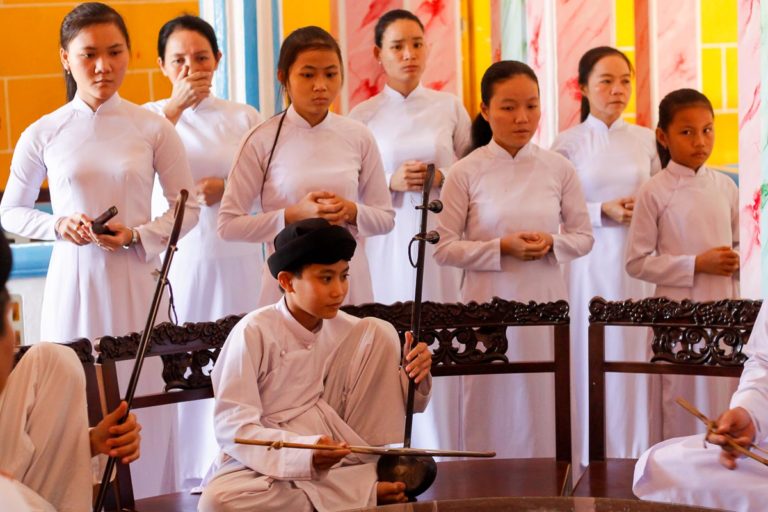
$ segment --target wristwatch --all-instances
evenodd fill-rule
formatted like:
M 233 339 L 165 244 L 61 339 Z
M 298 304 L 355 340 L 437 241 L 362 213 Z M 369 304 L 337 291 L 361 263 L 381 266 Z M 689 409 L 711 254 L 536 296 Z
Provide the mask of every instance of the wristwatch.
M 139 240 L 139 236 L 138 231 L 134 228 L 130 228 L 131 230 L 131 235 L 132 233 L 131 239 L 128 243 L 123 245 L 124 248 L 128 249 L 137 244 Z

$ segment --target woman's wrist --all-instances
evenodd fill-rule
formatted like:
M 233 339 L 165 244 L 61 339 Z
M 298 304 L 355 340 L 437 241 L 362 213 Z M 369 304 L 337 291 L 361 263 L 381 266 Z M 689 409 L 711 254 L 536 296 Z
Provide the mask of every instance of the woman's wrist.
M 140 242 L 140 236 L 139 231 L 135 228 L 127 228 L 130 232 L 130 236 L 129 240 L 125 243 L 123 245 L 124 248 L 128 249 L 136 245 Z

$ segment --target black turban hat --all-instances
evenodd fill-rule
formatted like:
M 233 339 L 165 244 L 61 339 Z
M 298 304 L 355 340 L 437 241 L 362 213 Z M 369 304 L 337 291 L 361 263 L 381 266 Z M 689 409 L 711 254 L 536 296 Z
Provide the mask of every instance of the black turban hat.
M 267 259 L 268 266 L 273 277 L 277 278 L 279 272 L 289 269 L 293 269 L 311 264 L 332 264 L 342 260 L 350 261 L 356 248 L 356 241 L 349 231 L 343 227 L 330 224 L 327 220 L 320 218 L 310 218 L 287 225 L 274 239 L 275 252 Z
M 0 290 L 5 287 L 12 268 L 12 253 L 8 242 L 2 229 L 0 229 Z

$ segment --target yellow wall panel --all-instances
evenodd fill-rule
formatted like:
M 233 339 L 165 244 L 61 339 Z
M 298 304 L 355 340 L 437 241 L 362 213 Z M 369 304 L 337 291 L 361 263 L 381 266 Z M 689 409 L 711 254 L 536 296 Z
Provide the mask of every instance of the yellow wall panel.
M 737 6 L 737 0 L 701 0 L 701 31 L 703 43 L 723 43 L 736 42 L 738 35 Z
M 164 23 L 173 18 L 182 14 L 198 14 L 198 2 L 175 2 L 171 3 L 157 2 L 141 2 L 133 4 L 122 4 L 115 6 L 125 19 L 131 39 L 132 51 L 131 69 L 146 68 L 156 68 L 157 54 L 157 38 L 159 30 Z
M 164 76 L 160 70 L 152 71 L 153 94 L 152 101 L 163 99 L 170 97 L 172 92 L 172 85 L 169 79 Z
M 621 47 L 635 46 L 634 15 L 634 0 L 616 0 L 615 9 L 615 13 L 616 21 L 615 25 L 616 29 L 616 46 Z
M 7 110 L 5 91 L 5 81 L 0 79 L 0 151 L 5 150 L 9 150 L 11 149 L 8 144 L 8 126 L 9 116 Z
M 317 0 L 310 2 L 303 0 L 283 0 L 282 8 L 284 33 L 286 36 L 295 29 L 310 25 L 318 26 L 332 33 L 331 8 L 331 0 Z
M 66 13 L 73 8 L 71 4 L 66 6 L 42 7 L 3 8 L 0 17 L 0 48 L 4 49 L 0 71 L 3 76 L 22 76 L 61 72 L 61 67 L 59 57 L 58 34 L 61 21 Z
M 710 100 L 715 110 L 723 108 L 722 69 L 722 57 L 720 48 L 706 48 L 702 50 L 702 91 Z
M 51 73 L 60 71 L 58 38 L 60 25 L 63 18 L 75 4 L 55 5 L 39 4 L 31 6 L 25 6 L 17 8 L 4 8 L 0 17 L 0 48 L 23 48 L 23 53 L 10 53 L 8 57 L 4 57 L 1 73 L 5 76 L 13 76 Z M 155 67 L 157 35 L 162 24 L 181 13 L 198 14 L 198 2 L 137 2 L 129 4 L 120 4 L 115 7 L 125 18 L 132 44 L 131 68 Z
M 10 110 L 10 120 L 12 144 L 15 144 L 23 130 L 43 115 L 53 111 L 66 103 L 66 95 L 63 77 L 37 77 L 22 79 L 14 79 L 8 80 L 8 98 Z
M 0 185 L 4 191 L 10 172 L 10 165 L 12 157 L 12 153 L 4 153 L 0 152 Z
M 473 51 L 473 59 L 474 67 L 473 72 L 474 76 L 469 77 L 472 83 L 475 98 L 469 98 L 470 103 L 467 107 L 471 116 L 477 115 L 480 110 L 479 106 L 481 101 L 481 83 L 483 75 L 488 68 L 492 63 L 492 30 L 490 2 L 475 1 L 469 3 L 471 19 L 470 28 L 472 31 L 471 39 Z
M 120 90 L 120 96 L 132 102 L 140 105 L 152 100 L 151 99 L 149 80 L 149 74 L 145 72 L 127 74 Z
M 727 93 L 726 98 L 727 104 L 727 108 L 732 109 L 738 108 L 738 48 L 726 48 L 726 81 Z
M 629 114 L 633 115 L 636 114 L 636 101 L 635 97 L 636 87 L 636 77 L 634 73 L 631 80 L 632 89 L 633 93 L 630 98 L 630 100 L 625 110 L 625 114 Z M 632 64 L 633 70 L 635 67 L 635 51 L 629 51 L 623 51 Z
M 738 162 L 738 114 L 718 114 L 715 118 L 715 145 L 713 153 L 709 160 L 710 164 L 719 166 L 724 165 L 733 164 Z

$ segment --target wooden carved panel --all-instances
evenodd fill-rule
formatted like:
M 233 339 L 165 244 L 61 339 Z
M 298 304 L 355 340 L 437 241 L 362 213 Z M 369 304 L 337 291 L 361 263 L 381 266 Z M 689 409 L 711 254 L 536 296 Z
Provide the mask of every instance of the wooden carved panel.
M 664 298 L 651 298 L 638 301 L 628 301 L 613 302 L 597 297 L 590 302 L 590 323 L 600 323 L 608 325 L 634 325 L 651 327 L 653 334 L 652 346 L 653 354 L 651 361 L 696 365 L 708 365 L 730 367 L 741 367 L 747 359 L 742 349 L 748 340 L 762 303 L 754 300 L 726 300 L 706 302 L 674 301 Z
M 508 348 L 507 327 L 522 326 L 568 324 L 569 320 L 567 302 L 561 301 L 540 304 L 535 302 L 523 303 L 494 298 L 490 303 L 446 304 L 424 302 L 422 309 L 422 340 L 429 345 L 433 353 L 433 366 L 502 362 L 509 362 L 506 353 Z M 400 337 L 401 343 L 405 342 L 405 332 L 410 330 L 412 301 L 390 305 L 372 304 L 357 306 L 347 306 L 343 308 L 347 313 L 360 317 L 370 316 L 383 319 L 394 325 Z

